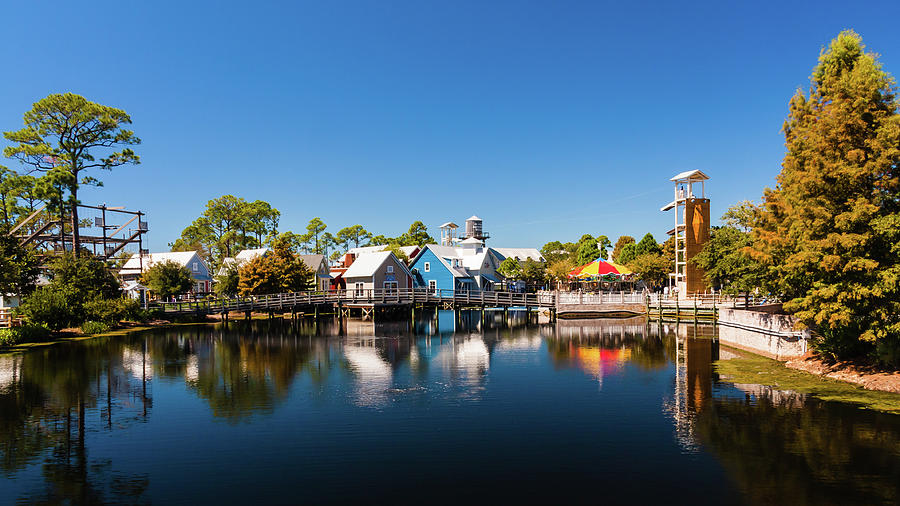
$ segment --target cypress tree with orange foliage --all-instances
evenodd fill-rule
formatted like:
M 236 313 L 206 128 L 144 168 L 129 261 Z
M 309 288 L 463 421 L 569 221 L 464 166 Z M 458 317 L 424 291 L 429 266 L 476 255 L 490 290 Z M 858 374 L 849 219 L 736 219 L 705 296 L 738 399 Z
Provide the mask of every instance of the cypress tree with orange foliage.
M 784 126 L 786 152 L 776 187 L 765 191 L 764 201 L 757 213 L 751 254 L 766 266 L 766 282 L 770 290 L 783 296 L 784 308 L 812 327 L 820 337 L 813 343 L 819 351 L 840 358 L 873 352 L 883 362 L 900 365 L 900 147 L 900 119 L 894 79 L 882 68 L 877 55 L 866 51 L 860 35 L 850 30 L 842 32 L 822 52 L 812 75 L 808 95 L 799 90 L 790 101 L 789 114 Z

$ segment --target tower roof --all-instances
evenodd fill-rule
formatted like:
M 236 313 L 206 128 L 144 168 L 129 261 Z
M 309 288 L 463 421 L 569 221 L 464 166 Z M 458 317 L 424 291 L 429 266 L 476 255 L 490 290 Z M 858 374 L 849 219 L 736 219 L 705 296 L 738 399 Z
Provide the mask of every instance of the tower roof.
M 472 216 L 465 221 L 483 221 L 483 220 L 475 215 Z
M 671 178 L 670 181 L 676 181 L 685 179 L 690 180 L 697 181 L 708 180 L 711 178 L 699 170 L 695 169 L 695 170 L 686 171 L 678 174 Z

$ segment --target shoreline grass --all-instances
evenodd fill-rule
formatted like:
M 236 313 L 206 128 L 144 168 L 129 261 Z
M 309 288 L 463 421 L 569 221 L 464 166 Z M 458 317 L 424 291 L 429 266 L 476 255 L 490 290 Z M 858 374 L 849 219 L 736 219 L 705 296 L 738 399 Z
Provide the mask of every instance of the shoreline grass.
M 781 362 L 745 351 L 723 346 L 739 355 L 739 358 L 718 360 L 713 363 L 714 372 L 718 373 L 722 381 L 733 383 L 757 384 L 784 390 L 789 390 L 809 394 L 821 400 L 853 404 L 862 409 L 870 409 L 900 415 L 900 394 L 875 390 L 869 390 L 852 383 L 824 377 L 807 372 L 788 368 Z

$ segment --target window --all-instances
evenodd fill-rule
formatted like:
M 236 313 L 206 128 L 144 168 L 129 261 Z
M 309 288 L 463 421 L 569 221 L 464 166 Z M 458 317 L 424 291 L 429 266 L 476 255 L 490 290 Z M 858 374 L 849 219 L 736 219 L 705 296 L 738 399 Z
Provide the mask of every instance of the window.
M 364 292 L 364 283 L 360 282 L 356 282 L 358 283 L 355 283 L 355 295 L 358 296 L 363 296 Z
M 385 281 L 384 284 L 384 289 L 385 295 L 396 295 L 398 292 L 398 283 L 395 281 Z
M 437 292 L 437 281 L 435 280 L 429 280 L 428 283 L 428 287 L 430 292 L 435 293 Z
M 199 272 L 199 263 L 197 262 L 193 262 L 192 265 L 192 271 L 195 272 Z
M 388 273 L 393 273 L 394 271 L 394 266 L 392 265 L 388 265 L 386 271 Z
M 430 272 L 430 262 L 425 262 L 424 265 L 424 272 Z

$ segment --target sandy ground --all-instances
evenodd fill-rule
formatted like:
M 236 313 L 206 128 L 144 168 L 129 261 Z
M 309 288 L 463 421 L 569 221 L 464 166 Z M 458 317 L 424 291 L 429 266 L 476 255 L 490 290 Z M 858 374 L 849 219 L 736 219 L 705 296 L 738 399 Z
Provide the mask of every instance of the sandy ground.
M 900 393 L 900 371 L 885 371 L 871 366 L 848 361 L 829 363 L 814 356 L 808 356 L 789 360 L 785 363 L 786 367 L 838 380 L 857 384 L 867 389 L 872 390 Z

